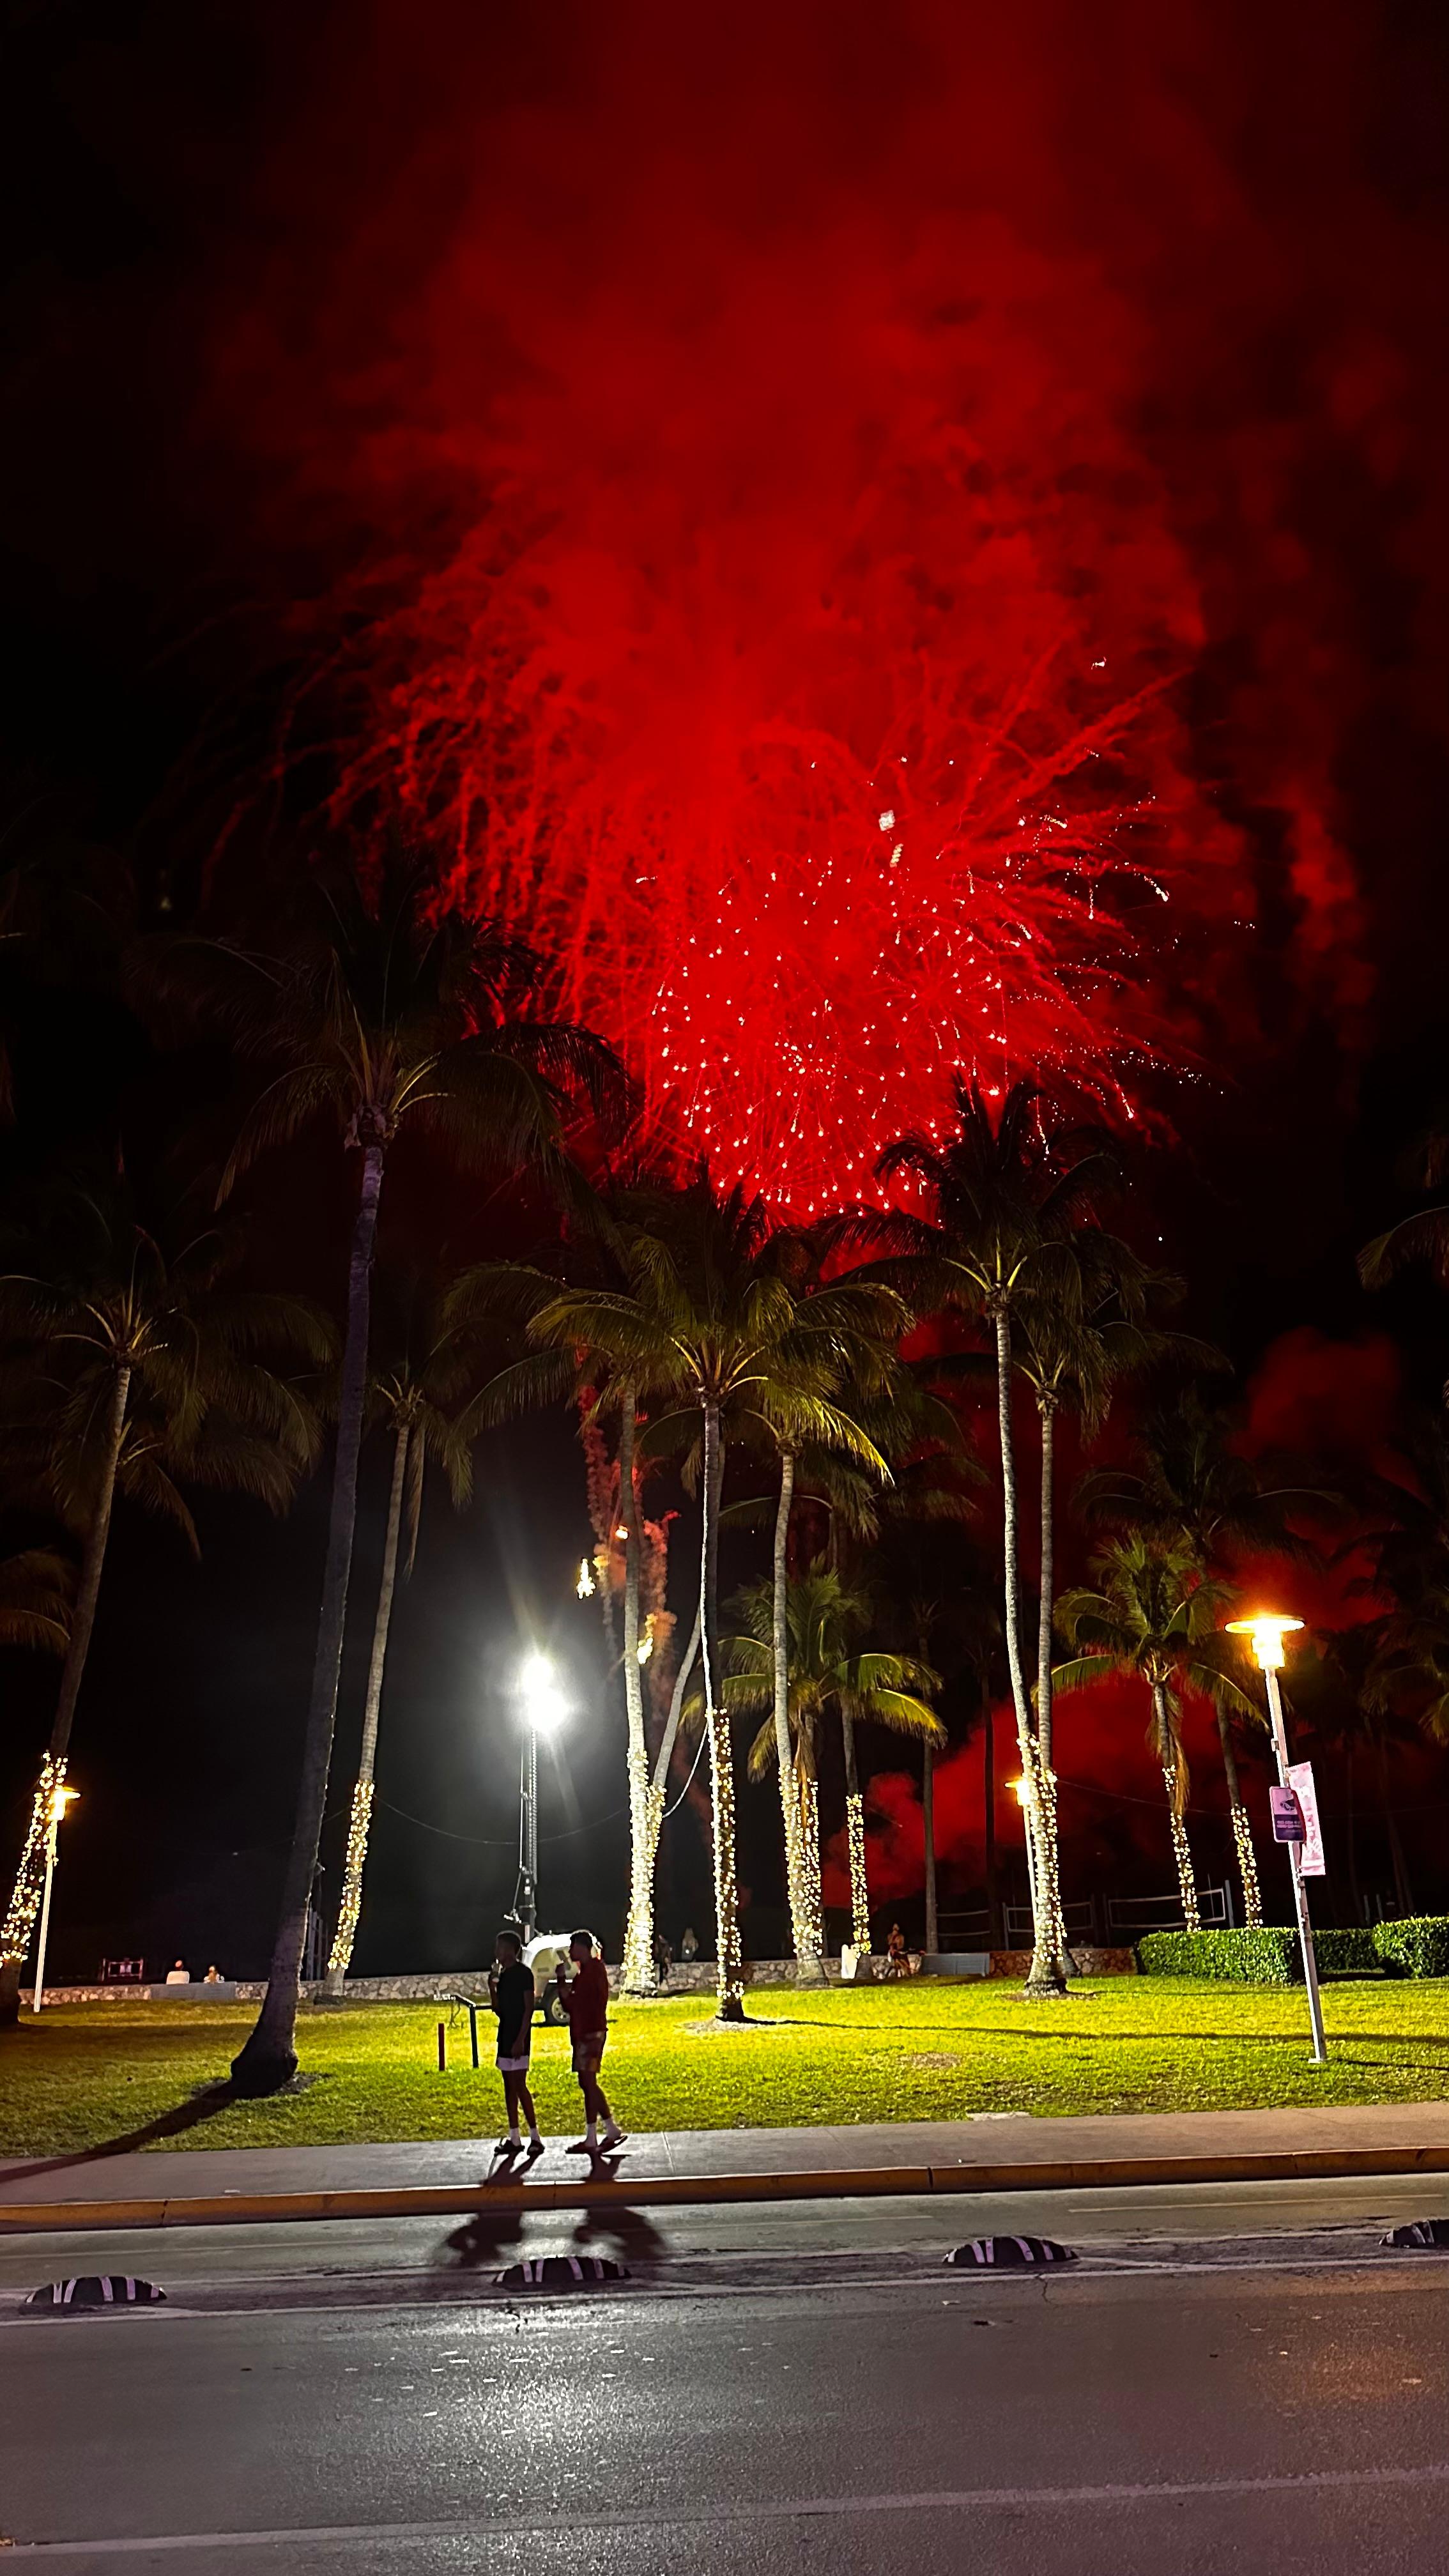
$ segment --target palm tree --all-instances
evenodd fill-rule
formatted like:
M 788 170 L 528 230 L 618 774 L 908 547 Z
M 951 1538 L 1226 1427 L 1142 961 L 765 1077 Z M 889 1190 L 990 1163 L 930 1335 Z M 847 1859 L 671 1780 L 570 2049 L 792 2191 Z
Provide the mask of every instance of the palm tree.
M 940 1688 L 940 1677 L 925 1663 L 901 1654 L 852 1651 L 872 1619 L 868 1596 L 844 1588 L 838 1574 L 819 1560 L 788 1585 L 786 1604 L 789 1670 L 787 1761 L 797 1781 L 802 1873 L 814 1905 L 819 1906 L 818 1758 L 821 1729 L 832 1713 L 839 1719 L 846 1750 L 847 1836 L 851 1870 L 853 1938 L 858 1948 L 870 1949 L 869 1905 L 865 1874 L 863 1802 L 855 1767 L 854 1730 L 858 1724 L 873 1723 L 939 1750 L 948 1739 L 925 1694 Z M 725 1642 L 724 1701 L 731 1715 L 769 1712 L 747 1756 L 750 1776 L 763 1779 L 780 1759 L 775 1713 L 775 1588 L 772 1580 L 748 1587 L 737 1599 L 745 1629 Z
M 1076 1506 L 1091 1527 L 1134 1532 L 1166 1541 L 1185 1536 L 1204 1566 L 1225 1576 L 1238 1554 L 1269 1552 L 1310 1567 L 1322 1566 L 1320 1551 L 1291 1526 L 1292 1515 L 1329 1515 L 1341 1509 L 1341 1498 L 1324 1483 L 1299 1479 L 1291 1466 L 1277 1461 L 1256 1464 L 1231 1447 L 1232 1421 L 1225 1405 L 1191 1385 L 1169 1402 L 1156 1405 L 1144 1419 L 1138 1441 L 1139 1465 L 1091 1469 L 1077 1485 Z
M 677 1698 L 651 1781 L 644 1709 L 644 1546 L 647 1535 L 654 1550 L 653 1581 L 663 1614 L 663 1535 L 643 1514 L 642 1495 L 647 1466 L 637 1452 L 641 1418 L 636 1377 L 628 1370 L 614 1372 L 604 1351 L 575 1346 L 517 1354 L 483 1389 L 474 1410 L 477 1423 L 491 1426 L 528 1407 L 572 1398 L 579 1410 L 601 1607 L 609 1654 L 623 1669 L 630 1824 L 630 1894 L 623 1955 L 623 1990 L 632 1995 L 649 1994 L 655 1987 L 653 1908 L 655 1860 L 664 1807 L 664 1785 L 678 1723 Z M 455 1323 L 480 1322 L 495 1328 L 531 1324 L 571 1283 L 628 1294 L 628 1277 L 620 1252 L 626 1207 L 639 1201 L 637 1183 L 631 1197 L 575 1201 L 577 1223 L 554 1272 L 524 1263 L 482 1264 L 462 1276 L 450 1294 L 446 1312 Z M 605 1409 L 618 1414 L 618 1461 L 611 1465 L 601 1419 Z M 622 1531 L 622 1649 L 614 1614 L 614 1590 Z
M 51 1549 L 36 1548 L 22 1551 L 0 1561 L 0 1644 L 24 1646 L 63 1655 L 68 1642 L 76 1582 L 72 1560 Z
M 1092 1561 L 1099 1588 L 1069 1590 L 1057 1605 L 1057 1624 L 1068 1643 L 1079 1650 L 1072 1660 L 1056 1666 L 1052 1680 L 1058 1693 L 1080 1688 L 1122 1673 L 1141 1679 L 1149 1689 L 1152 1710 L 1148 1740 L 1162 1767 L 1168 1799 L 1172 1840 L 1187 1929 L 1200 1929 L 1195 1883 L 1184 1817 L 1189 1781 L 1181 1733 L 1180 1692 L 1189 1686 L 1256 1717 L 1256 1705 L 1228 1671 L 1215 1637 L 1222 1609 L 1231 1596 L 1227 1586 L 1202 1576 L 1198 1556 L 1186 1540 L 1154 1543 L 1136 1533 L 1109 1543 Z
M 799 1237 L 771 1226 L 762 1203 L 735 1189 L 721 1199 L 704 1170 L 673 1196 L 645 1191 L 631 1204 L 617 1236 L 625 1288 L 566 1288 L 532 1316 L 530 1332 L 545 1348 L 602 1354 L 621 1382 L 642 1395 L 688 1408 L 653 1419 L 641 1445 L 654 1455 L 688 1440 L 701 1494 L 700 1648 L 712 1777 L 719 2012 L 722 2020 L 743 2018 L 743 1983 L 734 1858 L 734 1780 L 727 1712 L 722 1697 L 718 1618 L 719 1519 L 726 1444 L 753 1425 L 772 1440 L 797 1447 L 809 1439 L 833 1441 L 882 1474 L 888 1471 L 874 1446 L 829 1397 L 849 1363 L 859 1323 L 859 1300 L 830 1290 L 802 1296 L 793 1282 Z
M 1403 1473 L 1388 1476 L 1372 1475 L 1358 1482 L 1353 1500 L 1368 1517 L 1368 1527 L 1359 1527 L 1339 1551 L 1339 1562 L 1363 1550 L 1372 1564 L 1372 1580 L 1356 1588 L 1389 1598 L 1403 1609 L 1409 1607 L 1449 1579 L 1449 1436 L 1442 1415 L 1435 1413 L 1414 1420 L 1395 1445 Z
M 196 1550 L 196 1530 L 179 1484 L 190 1482 L 240 1489 L 281 1512 L 316 1448 L 315 1418 L 305 1400 L 269 1363 L 276 1358 L 326 1363 L 334 1347 L 326 1322 L 300 1299 L 247 1292 L 231 1284 L 237 1245 L 213 1228 L 172 1253 L 139 1221 L 123 1184 L 99 1191 L 71 1185 L 53 1196 L 31 1249 L 35 1266 L 0 1279 L 0 1331 L 8 1341 L 3 1406 L 26 1458 L 62 1518 L 82 1534 L 81 1565 L 50 1738 L 35 1792 L 29 1829 L 0 1940 L 0 2022 L 16 2018 L 20 1974 L 40 1901 L 47 1817 L 65 1774 L 72 1727 L 91 1642 L 116 1493 L 173 1520 Z
M 1426 1585 L 1416 1598 L 1391 1612 L 1380 1626 L 1377 1648 L 1365 1678 L 1362 1700 L 1376 1762 L 1395 1881 L 1396 1900 L 1405 1914 L 1411 1910 L 1410 1880 L 1391 1801 L 1386 1736 L 1395 1721 L 1412 1723 L 1431 1743 L 1449 1743 L 1449 1578 Z
M 1171 1547 L 1185 1540 L 1200 1567 L 1223 1580 L 1239 1555 L 1270 1553 L 1307 1567 L 1321 1567 L 1320 1549 L 1291 1526 L 1291 1515 L 1333 1515 L 1342 1509 L 1342 1498 L 1321 1481 L 1309 1481 L 1287 1462 L 1261 1466 L 1233 1450 L 1228 1409 L 1198 1388 L 1189 1386 L 1174 1401 L 1156 1406 L 1144 1421 L 1138 1443 L 1140 1465 L 1092 1469 L 1079 1482 L 1075 1503 L 1090 1526 L 1113 1528 Z M 1249 1820 L 1242 1798 L 1234 1740 L 1232 1707 L 1219 1698 L 1216 1719 L 1247 1925 L 1261 1924 L 1261 1895 Z M 1252 1717 L 1261 1728 L 1261 1715 L 1254 1702 Z
M 901 1364 L 886 1390 L 860 1408 L 862 1419 L 891 1464 L 893 1482 L 885 1488 L 870 1484 L 847 1462 L 823 1459 L 811 1479 L 826 1484 L 831 1525 L 827 1561 L 839 1572 L 849 1563 L 856 1540 L 870 1541 L 870 1566 L 887 1640 L 930 1664 L 932 1634 L 968 1630 L 979 1598 L 959 1591 L 959 1571 L 937 1550 L 939 1562 L 926 1566 L 931 1546 L 974 1516 L 985 1472 L 966 1445 L 958 1417 L 931 1384 L 941 1373 L 941 1363 L 935 1358 Z M 922 1792 L 927 1950 L 937 1948 L 936 1861 L 934 1834 L 934 1769 L 938 1748 L 928 1739 L 922 1749 Z
M 266 1992 L 256 2025 L 232 2066 L 232 2083 L 246 2096 L 277 2091 L 296 2072 L 295 2029 L 303 1951 L 329 1773 L 354 1532 L 358 1459 L 365 1416 L 373 1249 L 386 1161 L 403 1126 L 435 1138 L 462 1163 L 533 1167 L 565 1191 L 564 1118 L 581 1104 L 597 1113 L 622 1096 L 621 1068 L 604 1043 L 547 1009 L 545 963 L 524 944 L 438 897 L 427 861 L 394 849 L 370 898 L 347 872 L 313 884 L 306 917 L 282 955 L 271 958 L 192 939 L 170 943 L 152 968 L 152 980 L 229 1027 L 241 1052 L 273 1070 L 238 1135 L 221 1194 L 250 1164 L 318 1123 L 330 1123 L 361 1163 L 351 1236 L 346 1319 L 328 1538 L 297 1806 Z
M 1366 1288 L 1381 1289 L 1408 1262 L 1427 1258 L 1440 1287 L 1449 1286 L 1449 1207 L 1441 1206 L 1416 1211 L 1367 1244 L 1358 1255 L 1358 1270 Z M 1436 1187 L 1449 1172 L 1449 1130 L 1430 1134 L 1423 1149 L 1424 1186 Z
M 1054 1781 L 1052 1680 L 1055 1583 L 1055 1442 L 1057 1417 L 1064 1407 L 1075 1411 L 1087 1438 L 1100 1431 L 1120 1379 L 1168 1356 L 1205 1364 L 1214 1357 L 1207 1346 L 1150 1326 L 1146 1319 L 1152 1298 L 1180 1296 L 1184 1283 L 1170 1274 L 1148 1270 L 1126 1244 L 1095 1225 L 1082 1223 L 1068 1237 L 1069 1268 L 1022 1306 L 1017 1347 L 1018 1368 L 1033 1390 L 1040 1426 L 1040 1572 L 1037 1674 L 1035 1689 L 1036 1730 L 1044 1779 Z M 1047 1876 L 1059 1896 L 1058 1821 L 1054 1794 L 1046 1800 L 1038 1824 L 1048 1848 Z M 1065 1949 L 1064 1923 L 1059 1913 L 1056 1938 Z
M 928 1436 L 934 1441 L 930 1470 L 947 1441 L 961 1448 L 956 1422 L 896 1359 L 896 1341 L 910 1319 L 902 1302 L 879 1282 L 822 1277 L 823 1229 L 801 1238 L 781 1263 L 801 1299 L 830 1298 L 836 1357 L 823 1376 L 812 1362 L 814 1381 L 848 1408 L 832 1423 L 805 1416 L 809 1439 L 802 1445 L 792 1409 L 777 1417 L 773 1427 L 780 1474 L 773 1516 L 772 1579 L 773 1720 L 794 1953 L 808 1982 L 823 1982 L 823 1932 L 814 1795 L 791 1758 L 789 1592 L 791 1521 L 799 1469 L 834 1493 L 832 1536 L 843 1514 L 860 1530 L 875 1527 L 899 1491 L 876 1461 L 901 1459 Z M 910 1482 L 912 1490 L 925 1483 L 923 1473 Z M 874 1471 L 861 1463 L 869 1449 Z M 755 1408 L 746 1404 L 746 1425 Z
M 1069 1314 L 1080 1296 L 1081 1272 L 1071 1253 L 1071 1236 L 1088 1218 L 1092 1197 L 1114 1173 L 1114 1162 L 1096 1131 L 1062 1131 L 1049 1140 L 1040 1125 L 1038 1088 L 1025 1079 L 1010 1086 L 995 1117 L 976 1082 L 955 1084 L 956 1133 L 945 1143 L 916 1133 L 889 1146 L 877 1167 L 884 1178 L 904 1176 L 922 1185 L 935 1204 L 935 1223 L 897 1216 L 888 1231 L 941 1303 L 984 1317 L 994 1340 L 1004 1519 L 1004 1606 L 1007 1655 L 1027 1804 L 1034 1945 L 1026 1991 L 1037 1995 L 1066 1992 L 1059 1903 L 1054 1877 L 1054 1781 L 1037 1742 L 1022 1652 L 1017 1483 L 1011 1412 L 1013 1318 L 1048 1294 Z
M 357 1778 L 352 1793 L 342 1892 L 325 1981 L 326 1994 L 339 1997 L 350 1963 L 359 1919 L 373 1799 L 377 1740 L 391 1620 L 400 1556 L 404 1581 L 410 1577 L 415 1561 L 427 1468 L 432 1463 L 445 1473 L 455 1507 L 461 1508 L 471 1495 L 473 1421 L 461 1400 L 478 1371 L 467 1331 L 444 1324 L 410 1285 L 404 1296 L 390 1365 L 374 1365 L 368 1379 L 368 1420 L 391 1431 L 393 1452 L 383 1557 L 366 1689 Z
M 1407 1721 L 1399 1711 L 1399 1688 L 1380 1689 L 1389 1676 L 1381 1670 L 1388 1620 L 1382 1616 L 1321 1634 L 1322 1663 L 1330 1687 L 1326 1704 L 1314 1706 L 1314 1732 L 1336 1743 L 1343 1761 L 1345 1800 L 1345 1838 L 1350 1892 L 1356 1919 L 1367 1921 L 1359 1856 L 1357 1775 L 1360 1747 L 1369 1752 L 1377 1787 L 1397 1911 L 1404 1916 L 1413 1912 L 1410 1881 L 1395 1808 L 1388 1759 L 1390 1743 L 1407 1731 Z

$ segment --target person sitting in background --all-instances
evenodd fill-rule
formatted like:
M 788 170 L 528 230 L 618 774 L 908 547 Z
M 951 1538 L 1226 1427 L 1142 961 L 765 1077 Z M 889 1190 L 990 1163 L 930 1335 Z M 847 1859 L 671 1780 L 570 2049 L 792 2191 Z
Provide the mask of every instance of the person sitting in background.
M 698 1954 L 698 1941 L 692 1926 L 687 1924 L 682 1934 L 680 1945 L 680 1955 L 685 1964 L 692 1964 Z
M 178 1958 L 164 1980 L 167 1985 L 174 1985 L 191 1982 L 189 1970 L 183 1961 Z
M 672 1946 L 661 1930 L 656 1935 L 654 1943 L 654 1958 L 658 1982 L 661 1991 L 666 1987 L 673 1962 Z
M 216 1984 L 224 1981 L 219 1968 L 213 1963 L 208 1967 L 203 1982 L 209 1984 Z
M 886 1975 L 890 1978 L 904 1978 L 910 1975 L 909 1957 L 905 1938 L 898 1923 L 894 1923 L 888 1936 L 886 1948 Z

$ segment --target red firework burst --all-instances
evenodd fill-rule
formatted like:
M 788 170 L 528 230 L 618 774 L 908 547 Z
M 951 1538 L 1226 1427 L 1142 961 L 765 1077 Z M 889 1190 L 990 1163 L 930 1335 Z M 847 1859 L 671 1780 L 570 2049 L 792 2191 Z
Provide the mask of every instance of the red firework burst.
M 580 310 L 517 304 L 514 332 L 532 331 L 532 371 L 450 435 L 488 496 L 447 561 L 363 637 L 364 723 L 336 802 L 348 817 L 397 805 L 452 845 L 457 889 L 525 929 L 558 958 L 572 1004 L 621 1044 L 641 1077 L 653 1120 L 708 1151 L 721 1179 L 743 1178 L 802 1211 L 866 1189 L 881 1144 L 942 1114 L 957 1069 L 994 1088 L 1023 1071 L 1128 1114 L 1132 1071 L 1162 1047 L 1162 1002 L 1180 929 L 1202 911 L 1226 912 L 1237 847 L 1197 792 L 1171 689 L 1201 640 L 1197 596 L 1163 496 L 1119 422 L 1124 326 L 1099 286 L 1086 324 L 1081 275 L 1029 253 L 992 223 L 951 219 L 892 257 L 873 239 L 803 240 L 761 262 L 735 248 L 685 329 L 605 276 Z

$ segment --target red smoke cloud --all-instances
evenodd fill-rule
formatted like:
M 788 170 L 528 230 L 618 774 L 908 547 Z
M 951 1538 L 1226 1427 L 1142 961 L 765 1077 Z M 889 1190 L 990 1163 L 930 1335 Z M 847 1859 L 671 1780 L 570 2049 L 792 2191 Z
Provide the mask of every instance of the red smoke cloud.
M 1391 1472 L 1390 1446 L 1399 1418 L 1403 1361 L 1387 1334 L 1370 1330 L 1344 1342 L 1306 1325 L 1282 1334 L 1272 1343 L 1248 1384 L 1245 1421 L 1239 1447 L 1250 1458 L 1271 1450 L 1351 1464 L 1380 1473 Z
M 1060 1785 L 1062 1842 L 1069 1894 L 1090 1889 L 1130 1857 L 1159 1869 L 1164 1890 L 1175 1884 L 1163 1776 L 1145 1742 L 1150 1712 L 1146 1687 L 1114 1675 L 1088 1690 L 1066 1696 L 1055 1711 L 1054 1758 Z M 893 1769 L 874 1774 L 866 1792 L 868 1878 L 872 1907 L 920 1894 L 924 1881 L 924 1833 L 918 1774 Z M 985 1863 L 983 1734 L 979 1731 L 938 1765 L 935 1776 L 935 1838 L 946 1889 L 981 1887 Z M 1184 1709 L 1184 1734 L 1191 1776 L 1189 1832 L 1202 1834 L 1204 1858 L 1215 1870 L 1221 1858 L 1218 1832 L 1225 1805 L 1215 1720 L 1209 1705 L 1189 1695 Z M 1018 1772 L 1012 1709 L 1005 1702 L 995 1710 L 996 1831 L 1003 1886 L 1021 1874 L 1023 1837 L 1020 1809 L 1007 1784 Z M 849 1906 L 848 1864 L 843 1832 L 830 1838 L 825 1853 L 824 1895 L 831 1906 Z M 1262 1800 L 1252 1764 L 1246 1767 L 1255 1817 Z
M 1399 1418 L 1402 1364 L 1387 1335 L 1368 1331 L 1344 1342 L 1303 1326 L 1275 1339 L 1249 1384 L 1241 1448 L 1250 1458 L 1273 1452 L 1295 1462 L 1310 1481 L 1317 1470 L 1327 1485 L 1357 1472 L 1402 1479 L 1405 1469 L 1390 1445 Z M 1308 1508 L 1293 1513 L 1294 1526 L 1317 1541 L 1326 1559 L 1320 1567 L 1263 1556 L 1243 1558 L 1233 1571 L 1251 1607 L 1272 1603 L 1289 1608 L 1315 1630 L 1342 1630 L 1379 1616 L 1385 1605 L 1367 1588 L 1368 1560 L 1351 1546 L 1355 1525 L 1351 1517 L 1327 1517 Z
M 400 803 L 448 839 L 460 883 L 558 950 L 575 1000 L 628 1046 L 661 1118 L 680 1120 L 717 1160 L 802 1202 L 861 1184 L 884 1137 L 937 1115 L 956 1064 L 998 1084 L 1024 1065 L 1120 1105 L 1154 1053 L 1188 1054 L 1250 1018 L 1257 870 L 1305 971 L 1357 1009 L 1366 974 L 1331 765 L 1360 688 L 1340 572 L 1313 542 L 1322 466 L 1393 483 L 1413 442 L 1388 276 L 1406 274 L 1408 228 L 1357 179 L 1366 73 L 1351 22 L 1315 24 L 1311 84 L 1288 16 L 1034 6 L 1001 17 L 909 0 L 884 18 L 815 5 L 701 20 L 646 6 L 551 16 L 549 55 L 470 11 L 374 9 L 372 50 L 338 62 L 262 192 L 287 249 L 218 342 L 218 400 L 269 458 L 268 538 L 317 526 L 343 551 L 339 812 L 357 821 Z

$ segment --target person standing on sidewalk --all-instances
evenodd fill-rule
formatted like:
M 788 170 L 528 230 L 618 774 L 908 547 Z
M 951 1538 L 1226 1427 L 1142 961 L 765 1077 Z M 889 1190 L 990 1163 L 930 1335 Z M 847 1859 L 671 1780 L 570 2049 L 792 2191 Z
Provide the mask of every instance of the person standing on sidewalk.
M 609 1989 L 608 1970 L 588 1929 L 573 1932 L 569 1946 L 576 1974 L 568 1981 L 561 1961 L 556 1972 L 560 1997 L 570 2022 L 573 2070 L 581 2087 L 586 2121 L 586 2138 L 573 2144 L 568 2151 L 593 2156 L 607 2153 L 623 2143 L 625 2134 L 614 2119 L 598 2078 L 606 2042 Z
M 509 2132 L 499 2143 L 499 2153 L 513 2155 L 521 2148 L 520 2110 L 529 2122 L 529 2157 L 544 2152 L 529 2084 L 532 2017 L 536 1999 L 534 1976 L 524 1961 L 519 1934 L 505 1928 L 496 1936 L 494 1969 L 489 1973 L 489 1999 L 498 2018 L 496 2063 L 502 2078 Z

